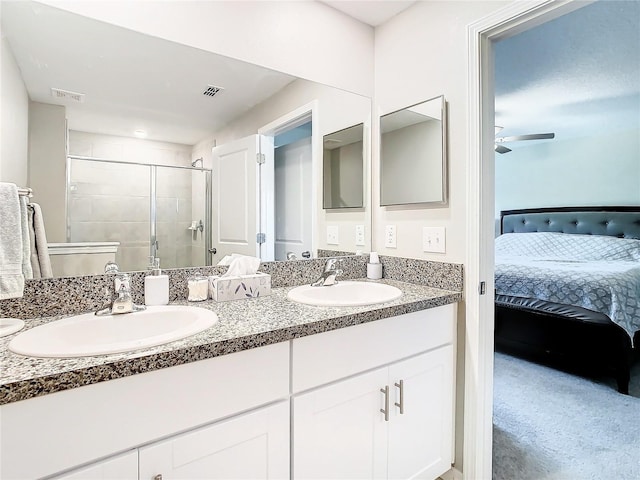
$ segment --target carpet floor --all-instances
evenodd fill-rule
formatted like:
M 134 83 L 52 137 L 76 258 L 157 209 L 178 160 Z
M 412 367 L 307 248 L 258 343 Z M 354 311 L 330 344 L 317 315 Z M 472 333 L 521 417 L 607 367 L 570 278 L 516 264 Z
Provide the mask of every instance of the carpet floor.
M 629 395 L 618 394 L 614 380 L 606 378 L 591 379 L 577 376 L 496 352 L 494 376 L 493 480 L 582 480 L 595 479 L 640 480 L 640 361 L 634 365 Z

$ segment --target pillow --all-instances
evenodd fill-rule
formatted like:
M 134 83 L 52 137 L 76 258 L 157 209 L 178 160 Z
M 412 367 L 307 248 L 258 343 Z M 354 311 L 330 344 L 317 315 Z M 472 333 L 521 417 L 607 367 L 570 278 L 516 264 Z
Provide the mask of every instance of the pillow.
M 618 261 L 635 262 L 640 261 L 640 240 L 597 235 L 588 235 L 568 234 L 552 232 L 534 232 L 530 233 L 507 233 L 496 238 L 495 245 L 496 256 L 518 256 L 536 259 L 586 261 Z

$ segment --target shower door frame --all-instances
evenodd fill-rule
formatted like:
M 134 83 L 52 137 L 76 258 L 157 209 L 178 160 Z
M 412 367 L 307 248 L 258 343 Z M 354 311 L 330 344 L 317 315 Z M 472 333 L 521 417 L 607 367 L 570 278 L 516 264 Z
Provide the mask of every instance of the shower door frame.
M 149 224 L 149 256 L 155 257 L 157 252 L 157 201 L 156 194 L 157 168 L 162 167 L 205 172 L 205 216 L 203 232 L 205 242 L 204 249 L 205 266 L 210 266 L 212 262 L 212 233 L 211 224 L 212 208 L 211 203 L 212 169 L 189 166 L 168 165 L 127 161 L 87 156 L 73 155 L 66 155 L 66 190 L 65 203 L 66 241 L 70 243 L 70 227 L 71 221 L 69 207 L 71 176 L 71 160 L 80 160 L 116 164 L 132 165 L 149 167 L 149 209 L 150 213 Z

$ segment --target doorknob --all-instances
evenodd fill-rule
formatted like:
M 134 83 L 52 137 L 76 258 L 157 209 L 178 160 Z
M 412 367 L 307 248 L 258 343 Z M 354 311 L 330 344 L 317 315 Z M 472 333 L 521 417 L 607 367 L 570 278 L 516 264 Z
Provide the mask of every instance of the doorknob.
M 209 253 L 211 253 L 215 255 L 217 253 L 217 249 L 214 247 L 215 248 L 210 248 L 208 249 Z
M 306 251 L 302 252 L 301 256 L 306 259 L 310 258 L 311 257 L 311 253 L 309 251 Z

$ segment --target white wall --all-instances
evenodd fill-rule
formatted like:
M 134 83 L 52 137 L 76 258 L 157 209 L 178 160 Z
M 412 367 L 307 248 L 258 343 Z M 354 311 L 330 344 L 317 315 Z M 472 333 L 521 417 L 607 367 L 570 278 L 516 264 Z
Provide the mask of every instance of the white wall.
M 277 70 L 293 75 L 369 96 L 373 94 L 373 29 L 324 4 L 313 1 L 138 1 L 117 2 L 105 0 L 88 1 L 68 0 L 44 0 L 47 4 L 155 36 Z
M 52 243 L 65 242 L 66 238 L 65 220 L 66 216 L 66 128 L 65 107 L 37 102 L 30 102 L 29 111 L 28 172 L 29 176 L 28 183 L 33 190 L 33 201 L 41 205 L 46 232 L 47 240 Z
M 465 261 L 466 209 L 466 174 L 465 170 L 467 127 L 467 25 L 510 3 L 506 1 L 453 1 L 418 2 L 375 30 L 375 81 L 374 116 L 388 113 L 442 94 L 448 103 L 449 203 L 446 208 L 394 207 L 373 207 L 374 248 L 383 254 L 461 263 Z M 422 251 L 422 226 L 446 226 L 446 254 L 429 254 Z M 379 205 L 379 145 L 373 142 L 373 206 Z M 389 223 L 397 226 L 397 249 L 384 248 L 384 227 Z
M 0 98 L 0 181 L 14 183 L 21 187 L 28 186 L 27 158 L 28 152 L 28 122 L 29 98 L 18 67 L 11 51 L 4 36 L 1 40 L 0 61 L 1 65 Z
M 557 139 L 533 145 L 508 145 L 514 149 L 506 154 L 496 154 L 495 162 L 496 181 L 495 185 L 496 219 L 501 209 L 593 205 L 640 205 L 640 130 L 636 129 L 624 132 L 563 140 Z

